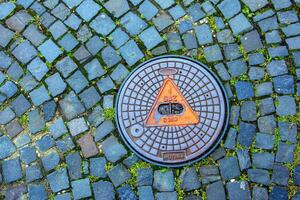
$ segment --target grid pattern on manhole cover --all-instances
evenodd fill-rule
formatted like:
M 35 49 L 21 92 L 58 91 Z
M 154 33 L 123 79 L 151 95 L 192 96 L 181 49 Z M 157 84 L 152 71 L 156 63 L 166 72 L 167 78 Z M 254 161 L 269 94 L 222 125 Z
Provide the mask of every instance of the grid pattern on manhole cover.
M 166 56 L 153 59 L 141 65 L 134 70 L 125 81 L 120 89 L 116 104 L 117 112 L 117 122 L 120 133 L 126 144 L 139 156 L 143 159 L 159 165 L 170 166 L 181 166 L 199 159 L 207 154 L 210 150 L 216 146 L 222 136 L 228 120 L 227 112 L 228 108 L 228 104 L 224 89 L 216 77 L 210 70 L 200 63 L 185 57 L 172 56 L 164 57 Z M 192 109 L 199 117 L 199 122 L 195 124 L 185 125 L 148 126 L 145 122 L 166 79 L 171 79 L 175 84 Z M 173 69 L 173 73 L 167 75 L 161 72 L 162 69 Z

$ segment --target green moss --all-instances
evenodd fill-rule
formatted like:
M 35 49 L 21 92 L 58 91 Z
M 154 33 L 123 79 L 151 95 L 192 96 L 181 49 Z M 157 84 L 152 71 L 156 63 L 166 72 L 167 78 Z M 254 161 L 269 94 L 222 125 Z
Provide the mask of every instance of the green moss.
M 54 200 L 55 195 L 53 195 L 55 194 L 51 192 L 48 197 L 49 200 Z
M 242 9 L 242 11 L 248 18 L 252 18 L 255 14 L 246 6 L 245 5 Z
M 215 22 L 215 18 L 213 16 L 209 16 L 208 19 L 208 23 L 214 33 L 215 32 L 218 30 Z
M 27 114 L 22 115 L 19 119 L 19 121 L 22 126 L 22 127 L 26 127 L 28 125 L 29 119 Z
M 55 170 L 58 170 L 62 168 L 66 168 L 67 166 L 68 165 L 64 162 L 61 163 L 55 167 Z
M 136 163 L 131 167 L 129 168 L 129 172 L 130 172 L 132 176 L 131 177 L 131 178 L 126 182 L 130 185 L 134 187 L 138 186 L 137 185 L 137 181 L 136 183 L 138 172 L 138 170 L 144 168 L 149 168 L 151 167 L 150 164 L 142 161 L 140 161 Z
M 185 194 L 183 189 L 181 189 L 181 182 L 182 182 L 180 178 L 178 177 L 176 177 L 175 180 L 175 190 L 177 193 L 177 199 L 180 200 L 184 200 Z
M 113 120 L 114 118 L 115 112 L 114 108 L 105 108 L 103 112 L 103 115 L 106 120 Z
M 108 161 L 105 165 L 105 171 L 107 172 L 111 170 L 114 166 L 113 163 L 109 162 Z
M 89 175 L 88 177 L 91 182 L 93 183 L 99 181 L 100 178 L 95 176 Z

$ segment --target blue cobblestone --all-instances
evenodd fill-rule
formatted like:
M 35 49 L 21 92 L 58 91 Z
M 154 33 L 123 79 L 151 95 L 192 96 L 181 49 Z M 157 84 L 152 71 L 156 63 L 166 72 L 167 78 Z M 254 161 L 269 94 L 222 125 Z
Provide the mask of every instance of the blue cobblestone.
M 74 199 L 80 199 L 90 197 L 92 195 L 90 187 L 90 182 L 88 178 L 84 179 L 81 179 L 74 181 L 71 182 L 73 195 Z
M 97 182 L 92 184 L 94 193 L 96 199 L 101 200 L 111 200 L 115 199 L 115 194 L 113 186 L 110 182 L 106 181 L 99 181 Z
M 139 48 L 136 43 L 132 40 L 129 40 L 125 45 L 120 48 L 120 51 L 122 56 L 125 60 L 128 65 L 131 66 L 136 63 L 136 62 L 144 57 L 144 55 Z
M 41 158 L 43 166 L 46 172 L 47 172 L 53 169 L 59 164 L 60 160 L 60 158 L 57 152 L 53 151 L 53 152 L 47 154 L 43 157 Z
M 30 147 L 25 147 L 20 150 L 20 158 L 22 162 L 28 165 L 30 163 L 36 160 L 37 156 L 36 151 L 34 147 L 32 147 L 28 146 Z
M 131 174 L 129 172 L 125 167 L 123 164 L 119 164 L 114 167 L 108 172 L 108 175 L 110 179 L 116 188 L 122 184 L 126 181 L 131 178 Z
M 67 174 L 67 170 L 64 168 L 62 168 L 55 171 L 48 175 L 47 176 L 47 180 L 49 183 L 50 187 L 53 192 L 58 192 L 62 190 L 70 188 L 69 187 L 69 180 Z
M 102 144 L 102 147 L 104 154 L 108 161 L 113 162 L 115 162 L 119 160 L 127 154 L 127 152 L 123 145 L 119 143 L 115 137 L 113 136 L 111 136 L 105 140 L 104 141 Z
M 23 177 L 20 161 L 20 159 L 19 158 L 16 158 L 12 159 L 3 161 L 2 165 L 2 169 L 4 181 L 6 183 L 10 183 L 19 180 Z
M 42 45 L 38 47 L 38 49 L 46 59 L 48 61 L 51 63 L 60 55 L 62 54 L 62 52 L 55 43 L 51 40 L 46 40 L 48 41 L 45 41 Z
M 154 173 L 154 178 L 153 187 L 159 191 L 166 192 L 171 191 L 169 192 L 174 191 L 175 184 L 174 181 L 174 176 L 173 172 L 169 170 L 165 172 L 162 172 L 158 170 L 157 169 Z
M 102 13 L 99 15 L 91 22 L 90 27 L 92 28 L 98 33 L 102 35 L 107 35 L 114 29 L 116 25 L 114 23 L 111 19 L 110 17 L 103 13 Z
M 90 21 L 98 12 L 101 8 L 101 6 L 100 6 L 92 0 L 87 0 L 85 1 L 84 1 L 76 8 L 76 12 L 86 21 Z
M 7 136 L 4 136 L 0 137 L 0 159 L 3 159 L 8 157 L 13 154 L 16 150 L 16 149 L 14 145 Z

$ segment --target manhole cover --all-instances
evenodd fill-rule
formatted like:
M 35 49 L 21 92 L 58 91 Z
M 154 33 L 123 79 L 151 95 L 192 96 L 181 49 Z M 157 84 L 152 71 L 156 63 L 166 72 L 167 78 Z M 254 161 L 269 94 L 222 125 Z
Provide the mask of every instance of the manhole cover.
M 224 89 L 220 82 L 213 73 L 204 65 L 196 61 L 186 57 L 174 56 L 163 56 L 148 61 L 139 66 L 129 75 L 120 88 L 116 104 L 116 117 L 119 131 L 123 139 L 130 149 L 143 159 L 158 165 L 175 167 L 190 164 L 208 155 L 216 146 L 220 141 L 226 129 L 228 121 L 228 100 Z

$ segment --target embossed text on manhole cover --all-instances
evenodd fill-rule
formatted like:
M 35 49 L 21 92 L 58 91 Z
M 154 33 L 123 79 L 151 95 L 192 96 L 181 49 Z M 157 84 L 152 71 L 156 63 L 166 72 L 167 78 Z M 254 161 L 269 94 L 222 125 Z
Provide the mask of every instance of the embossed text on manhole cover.
M 186 57 L 176 56 L 171 55 L 156 58 L 148 61 L 139 66 L 129 75 L 120 88 L 116 104 L 116 118 L 119 131 L 123 139 L 130 149 L 137 154 L 140 158 L 158 165 L 165 166 L 181 166 L 192 163 L 208 155 L 216 146 L 220 141 L 226 129 L 228 121 L 228 102 L 226 93 L 221 83 L 213 72 L 201 63 Z

